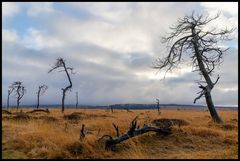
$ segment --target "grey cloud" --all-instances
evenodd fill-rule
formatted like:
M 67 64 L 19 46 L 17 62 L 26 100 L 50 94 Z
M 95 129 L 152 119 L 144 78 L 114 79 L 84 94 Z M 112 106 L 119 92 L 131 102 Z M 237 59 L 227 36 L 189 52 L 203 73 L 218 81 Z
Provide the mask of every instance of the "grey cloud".
M 26 95 L 23 97 L 22 104 L 32 104 L 36 103 L 36 92 L 38 85 L 43 83 L 48 85 L 49 89 L 41 98 L 41 102 L 47 104 L 60 104 L 62 92 L 61 88 L 67 85 L 68 83 L 65 73 L 54 72 L 49 74 L 47 72 L 55 62 L 57 57 L 63 57 L 66 61 L 67 65 L 75 68 L 76 74 L 71 75 L 73 83 L 72 91 L 67 93 L 66 98 L 66 104 L 75 104 L 75 92 L 78 91 L 80 104 L 92 104 L 105 105 L 117 103 L 151 103 L 155 102 L 155 98 L 159 98 L 161 103 L 182 103 L 191 104 L 199 91 L 198 85 L 193 81 L 199 79 L 199 75 L 195 72 L 185 73 L 173 78 L 168 77 L 164 80 L 152 79 L 145 76 L 141 77 L 136 74 L 141 73 L 154 73 L 157 71 L 150 68 L 153 60 L 157 57 L 161 57 L 167 53 L 166 47 L 160 41 L 160 36 L 165 34 L 172 23 L 176 22 L 177 18 L 187 13 L 191 12 L 193 8 L 199 7 L 199 3 L 148 3 L 132 3 L 130 16 L 120 15 L 124 17 L 113 22 L 110 20 L 103 22 L 109 25 L 111 30 L 104 29 L 99 31 L 97 27 L 91 27 L 92 18 L 96 21 L 103 21 L 93 16 L 89 16 L 90 19 L 79 19 L 75 16 L 71 17 L 63 11 L 58 11 L 52 14 L 48 17 L 41 17 L 39 14 L 39 21 L 46 25 L 40 26 L 48 34 L 47 36 L 60 41 L 62 45 L 54 47 L 45 47 L 39 50 L 27 48 L 20 42 L 13 43 L 3 42 L 3 89 L 2 93 L 3 105 L 6 101 L 8 86 L 14 81 L 18 80 L 23 81 L 27 91 Z M 216 70 L 216 74 L 219 73 L 221 77 L 218 84 L 213 91 L 214 104 L 237 104 L 237 91 L 232 91 L 224 92 L 223 88 L 228 88 L 236 86 L 238 81 L 237 58 L 237 53 L 238 49 L 232 49 L 224 58 L 224 62 L 220 68 Z M 149 41 L 147 51 L 141 51 L 137 47 L 128 52 L 121 50 L 116 50 L 115 46 L 130 46 L 129 42 L 119 41 L 118 32 L 127 37 L 130 35 L 124 33 L 125 29 L 129 31 L 140 31 L 138 33 L 144 34 Z M 90 35 L 89 41 L 80 39 L 83 34 L 92 32 L 97 33 L 102 32 L 104 40 L 97 43 L 91 41 L 97 39 L 96 35 Z M 111 45 L 102 45 L 111 41 L 116 42 L 111 50 Z M 197 102 L 197 104 L 205 104 L 204 97 Z M 16 104 L 15 99 L 11 97 L 11 104 Z M 84 30 L 76 29 L 86 24 Z M 88 24 L 94 31 L 88 30 Z M 92 8 L 85 8 L 86 12 Z M 169 12 L 170 8 L 175 11 Z M 138 38 L 139 35 L 132 36 Z M 175 71 L 176 75 L 179 72 Z

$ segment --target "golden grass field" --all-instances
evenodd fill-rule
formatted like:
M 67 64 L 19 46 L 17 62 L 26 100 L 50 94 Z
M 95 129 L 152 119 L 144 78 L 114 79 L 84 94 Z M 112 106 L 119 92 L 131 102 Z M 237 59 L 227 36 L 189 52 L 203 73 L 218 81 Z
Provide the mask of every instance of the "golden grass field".
M 170 159 L 175 158 L 180 159 L 184 158 L 191 159 L 219 159 L 238 158 L 238 111 L 218 111 L 225 124 L 218 125 L 211 121 L 209 112 L 189 110 L 162 110 L 159 116 L 156 110 L 132 110 L 132 113 L 125 110 L 116 110 L 112 113 L 110 110 L 80 109 L 66 109 L 63 115 L 60 109 L 49 109 L 50 113 L 33 113 L 28 115 L 39 119 L 31 119 L 27 120 L 17 119 L 13 119 L 13 115 L 2 114 L 2 159 L 35 158 L 69 158 L 73 159 L 96 158 L 106 158 L 113 159 L 117 158 L 124 159 L 163 159 L 165 158 Z M 96 142 L 100 137 L 107 134 L 115 137 L 116 133 L 112 123 L 119 125 L 120 133 L 124 133 L 128 130 L 130 122 L 138 115 L 137 123 L 141 127 L 145 124 L 150 124 L 154 120 L 162 118 L 182 119 L 190 124 L 183 126 L 173 126 L 171 135 L 163 136 L 154 132 L 150 132 L 127 140 L 115 146 L 114 150 L 106 150 L 101 142 Z M 74 112 L 83 112 L 80 116 L 80 120 L 65 120 L 63 116 Z M 85 124 L 86 136 L 83 140 L 80 140 L 80 130 L 82 124 Z M 25 108 L 23 112 L 33 110 Z

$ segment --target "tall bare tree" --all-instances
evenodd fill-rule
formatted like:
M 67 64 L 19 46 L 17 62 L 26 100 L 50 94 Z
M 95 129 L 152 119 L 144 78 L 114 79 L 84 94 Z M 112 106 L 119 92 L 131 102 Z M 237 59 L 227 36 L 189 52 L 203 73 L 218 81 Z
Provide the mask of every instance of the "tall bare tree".
M 22 82 L 18 81 L 13 83 L 12 84 L 10 87 L 11 90 L 12 88 L 15 93 L 15 95 L 17 99 L 17 111 L 20 103 L 20 99 L 21 100 L 26 91 L 25 87 L 22 85 Z
M 155 99 L 157 100 L 156 104 L 157 103 L 158 114 L 160 115 L 160 110 L 159 99 Z
M 78 92 L 76 92 L 76 110 L 78 107 Z
M 67 76 L 69 81 L 69 85 L 67 87 L 63 88 L 62 89 L 63 93 L 62 100 L 62 114 L 64 111 L 64 107 L 65 95 L 68 90 L 71 90 L 72 86 L 72 82 L 70 77 L 69 74 L 68 70 L 70 70 L 73 75 L 73 68 L 71 67 L 67 67 L 65 63 L 65 59 L 64 61 L 63 58 L 58 58 L 57 61 L 53 67 L 47 72 L 49 73 L 56 69 L 61 68 L 63 68 L 63 70 L 58 71 L 61 72 L 65 71 L 65 72 Z
M 37 96 L 37 108 L 38 110 L 39 106 L 40 95 L 43 95 L 48 88 L 48 86 L 43 84 L 44 85 L 40 85 L 38 89 Z
M 7 104 L 7 111 L 9 108 L 9 98 L 11 94 L 14 90 L 14 88 L 10 86 L 8 90 Z
M 158 58 L 154 63 L 154 68 L 160 70 L 166 68 L 166 72 L 170 71 L 179 65 L 179 63 L 183 61 L 182 56 L 184 54 L 189 54 L 192 62 L 193 71 L 198 71 L 202 79 L 197 82 L 201 91 L 199 92 L 199 96 L 195 98 L 194 103 L 204 95 L 209 110 L 212 117 L 217 123 L 221 123 L 222 121 L 217 112 L 215 108 L 212 100 L 211 91 L 218 81 L 220 77 L 218 76 L 214 82 L 213 82 L 211 77 L 213 74 L 215 67 L 221 64 L 224 52 L 229 49 L 224 49 L 219 45 L 219 41 L 230 40 L 229 36 L 235 29 L 224 29 L 219 31 L 215 28 L 210 30 L 208 24 L 219 17 L 220 13 L 213 17 L 205 16 L 201 15 L 197 15 L 193 13 L 191 14 L 179 19 L 178 20 L 177 24 L 169 28 L 172 30 L 172 31 L 168 37 L 163 37 L 163 43 L 167 43 L 170 48 L 168 55 L 164 59 Z M 204 80 L 202 80 L 203 75 Z

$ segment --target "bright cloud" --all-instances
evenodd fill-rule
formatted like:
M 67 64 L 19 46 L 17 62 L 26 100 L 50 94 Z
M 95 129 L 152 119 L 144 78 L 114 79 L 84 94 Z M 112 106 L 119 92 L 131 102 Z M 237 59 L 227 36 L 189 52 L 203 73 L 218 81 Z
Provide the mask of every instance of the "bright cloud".
M 37 16 L 45 14 L 48 15 L 46 14 L 51 14 L 53 11 L 53 6 L 52 8 L 53 2 L 31 2 L 33 3 L 29 3 L 30 5 L 30 9 L 29 7 L 27 14 L 28 12 L 29 16 Z
M 20 7 L 19 4 L 10 2 L 2 2 L 2 14 L 3 18 L 7 18 L 11 17 L 15 15 L 20 11 Z

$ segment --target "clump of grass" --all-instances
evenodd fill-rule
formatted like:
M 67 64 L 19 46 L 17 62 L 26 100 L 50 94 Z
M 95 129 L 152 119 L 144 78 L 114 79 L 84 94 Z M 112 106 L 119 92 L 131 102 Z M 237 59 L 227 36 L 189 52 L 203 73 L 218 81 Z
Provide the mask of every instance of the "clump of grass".
M 32 117 L 26 114 L 27 113 L 19 112 L 21 113 L 17 113 L 16 116 L 13 116 L 12 119 L 17 121 L 21 120 L 19 121 L 29 121 L 31 118 Z
M 41 116 L 36 119 L 47 121 L 45 122 L 55 122 L 60 121 L 56 118 L 51 116 Z
M 80 120 L 81 116 L 80 118 L 79 114 L 76 114 L 75 113 L 68 115 L 64 115 L 64 119 L 69 120 L 76 120 L 76 121 Z
M 79 156 L 77 155 L 82 154 L 84 147 L 81 142 L 77 141 L 78 142 L 73 142 L 72 144 L 66 145 L 66 150 L 72 154 L 74 156 Z
M 161 118 L 162 119 L 157 119 L 152 121 L 152 123 L 153 123 L 157 126 L 163 128 L 168 128 L 172 126 L 177 125 L 180 127 L 181 126 L 189 125 L 190 124 L 186 121 L 182 119 L 175 119 Z

